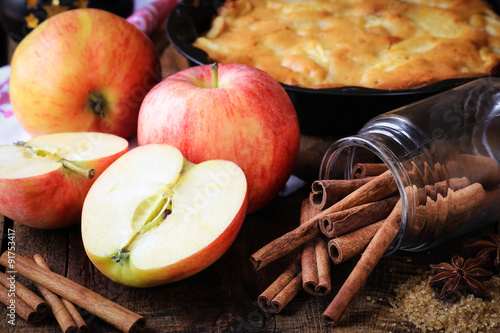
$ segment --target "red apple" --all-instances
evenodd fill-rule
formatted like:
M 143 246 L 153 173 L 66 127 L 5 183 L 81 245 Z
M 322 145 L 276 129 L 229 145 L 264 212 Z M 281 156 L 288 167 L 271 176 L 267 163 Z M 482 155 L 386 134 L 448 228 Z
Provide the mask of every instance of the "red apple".
M 11 64 L 10 97 L 14 113 L 21 126 L 32 135 L 37 135 L 60 132 L 92 131 L 111 133 L 125 138 L 135 134 L 137 126 L 137 118 L 141 102 L 146 94 L 160 79 L 160 67 L 159 58 L 153 44 L 146 35 L 124 19 L 107 11 L 86 8 L 67 11 L 54 16 L 43 22 L 31 32 L 19 43 L 13 55 Z
M 128 141 L 120 137 L 111 134 L 87 132 L 61 133 L 38 136 L 33 138 L 26 142 L 20 142 L 13 145 L 0 145 L 0 214 L 8 217 L 18 223 L 41 229 L 53 229 L 66 227 L 79 222 L 85 196 L 93 183 L 108 166 L 128 150 Z
M 186 158 L 194 163 L 212 159 L 221 159 L 233 161 L 241 167 L 245 173 L 248 183 L 249 202 L 248 212 L 253 212 L 265 206 L 278 194 L 291 174 L 298 156 L 300 133 L 298 119 L 290 98 L 278 82 L 266 73 L 253 67 L 239 64 L 219 64 L 218 68 L 211 69 L 209 65 L 187 68 L 163 80 L 147 94 L 140 109 L 138 127 L 138 144 L 163 143 L 172 145 L 180 149 Z
M 137 287 L 149 287 L 172 282 L 188 277 L 209 266 L 224 254 L 236 238 L 246 214 L 247 202 L 247 185 L 244 173 L 234 162 L 220 160 L 212 160 L 194 164 L 186 160 L 178 149 L 171 146 L 151 144 L 133 149 L 113 163 L 97 180 L 89 191 L 84 203 L 82 215 L 82 236 L 85 250 L 90 259 L 100 271 L 114 281 L 126 285 Z

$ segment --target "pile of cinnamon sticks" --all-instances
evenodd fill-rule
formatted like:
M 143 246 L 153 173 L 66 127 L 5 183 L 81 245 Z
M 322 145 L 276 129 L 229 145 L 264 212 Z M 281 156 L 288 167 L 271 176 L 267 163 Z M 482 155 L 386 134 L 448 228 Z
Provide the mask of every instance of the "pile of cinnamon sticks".
M 19 282 L 15 280 L 16 276 L 14 272 L 7 271 L 8 274 L 0 273 L 0 300 L 8 309 L 7 319 L 11 324 L 15 324 L 15 318 L 16 314 L 22 318 L 28 323 L 33 324 L 40 322 L 46 317 L 50 310 L 49 305 L 39 296 Z
M 487 157 L 471 155 L 458 155 L 449 159 L 445 165 L 438 164 L 430 166 L 427 161 L 420 163 L 415 159 L 405 165 L 410 185 L 400 186 L 384 163 L 360 163 L 353 168 L 350 180 L 319 180 L 312 183 L 310 196 L 302 202 L 299 226 L 264 246 L 249 258 L 256 270 L 299 248 L 298 258 L 258 297 L 258 305 L 266 312 L 279 313 L 301 289 L 313 295 L 327 295 L 332 291 L 331 264 L 336 265 L 357 257 L 358 262 L 323 314 L 323 319 L 332 324 L 337 324 L 362 287 L 377 264 L 387 251 L 400 232 L 404 214 L 412 214 L 411 221 L 406 221 L 404 238 L 406 243 L 417 245 L 437 239 L 444 233 L 449 234 L 485 211 L 495 210 L 497 215 L 500 201 L 500 169 L 495 161 Z M 406 201 L 415 204 L 415 208 L 403 207 L 403 194 Z
M 5 251 L 0 257 L 0 265 L 6 267 L 6 274 L 0 273 L 0 282 L 4 287 L 0 287 L 0 301 L 22 318 L 28 322 L 34 324 L 39 322 L 52 312 L 63 332 L 88 332 L 89 328 L 75 305 L 79 306 L 95 315 L 123 332 L 137 332 L 145 328 L 146 323 L 145 318 L 56 273 L 52 272 L 42 256 L 37 253 L 32 259 L 24 257 L 15 252 Z M 42 297 L 41 297 L 14 279 L 17 273 L 34 282 Z

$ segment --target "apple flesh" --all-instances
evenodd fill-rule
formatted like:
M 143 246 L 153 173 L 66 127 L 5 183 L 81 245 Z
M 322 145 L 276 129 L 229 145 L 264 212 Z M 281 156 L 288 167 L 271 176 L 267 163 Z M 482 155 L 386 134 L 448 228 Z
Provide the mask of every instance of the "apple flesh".
M 172 145 L 178 148 L 188 160 L 197 163 L 212 159 L 221 159 L 233 161 L 243 169 L 247 177 L 249 198 L 248 213 L 257 211 L 269 203 L 283 187 L 293 171 L 299 150 L 300 130 L 297 116 L 291 100 L 279 83 L 268 74 L 253 67 L 239 64 L 218 64 L 218 69 L 214 72 L 209 65 L 188 68 L 166 78 L 152 89 L 146 96 L 140 109 L 137 135 L 139 145 L 154 143 L 162 143 Z
M 169 145 L 152 144 L 132 149 L 109 167 L 93 185 L 84 202 L 81 227 L 84 247 L 89 258 L 101 272 L 115 282 L 134 287 L 149 287 L 173 282 L 190 276 L 209 266 L 225 253 L 236 238 L 246 214 L 247 202 L 247 183 L 243 171 L 233 162 L 222 160 L 212 160 L 194 164 L 185 159 L 179 150 Z
M 128 141 L 118 136 L 103 133 L 79 132 L 77 133 L 61 133 L 38 136 L 33 138 L 26 142 L 0 146 L 0 214 L 4 215 L 18 223 L 41 229 L 54 229 L 67 227 L 79 222 L 82 208 L 85 197 L 92 184 L 109 165 L 128 150 Z
M 141 102 L 146 94 L 161 79 L 159 57 L 150 39 L 133 25 L 122 18 L 104 10 L 86 8 L 67 11 L 54 16 L 43 22 L 25 37 L 15 49 L 11 63 L 10 97 L 14 114 L 22 127 L 32 136 L 60 132 L 92 131 L 110 133 L 126 138 L 136 133 L 137 125 L 137 118 Z

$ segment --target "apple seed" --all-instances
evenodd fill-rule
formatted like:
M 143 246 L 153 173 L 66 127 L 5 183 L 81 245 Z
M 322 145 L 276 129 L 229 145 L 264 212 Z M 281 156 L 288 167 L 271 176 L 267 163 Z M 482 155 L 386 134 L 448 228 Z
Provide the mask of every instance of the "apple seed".
M 172 210 L 168 208 L 164 210 L 163 215 L 163 220 L 165 220 L 169 214 L 170 215 L 172 212 Z

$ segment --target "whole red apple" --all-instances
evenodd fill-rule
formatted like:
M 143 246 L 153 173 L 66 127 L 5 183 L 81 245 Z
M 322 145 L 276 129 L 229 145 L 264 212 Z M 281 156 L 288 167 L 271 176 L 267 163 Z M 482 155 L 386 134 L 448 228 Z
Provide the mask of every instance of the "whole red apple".
M 121 17 L 103 10 L 86 8 L 67 11 L 54 16 L 43 22 L 22 40 L 14 51 L 11 64 L 10 97 L 14 113 L 21 126 L 31 135 L 37 135 L 60 132 L 90 131 L 103 132 L 125 137 L 135 134 L 137 127 L 137 118 L 141 102 L 147 93 L 160 79 L 160 65 L 158 55 L 151 40 L 134 26 Z
M 187 159 L 195 163 L 213 159 L 221 159 L 233 161 L 243 169 L 248 182 L 248 213 L 253 212 L 267 205 L 280 191 L 293 171 L 299 150 L 300 130 L 297 116 L 291 100 L 279 83 L 268 74 L 251 66 L 236 64 L 219 64 L 218 67 L 209 65 L 187 68 L 163 80 L 146 95 L 140 110 L 138 124 L 138 144 L 163 143 L 177 147 Z

